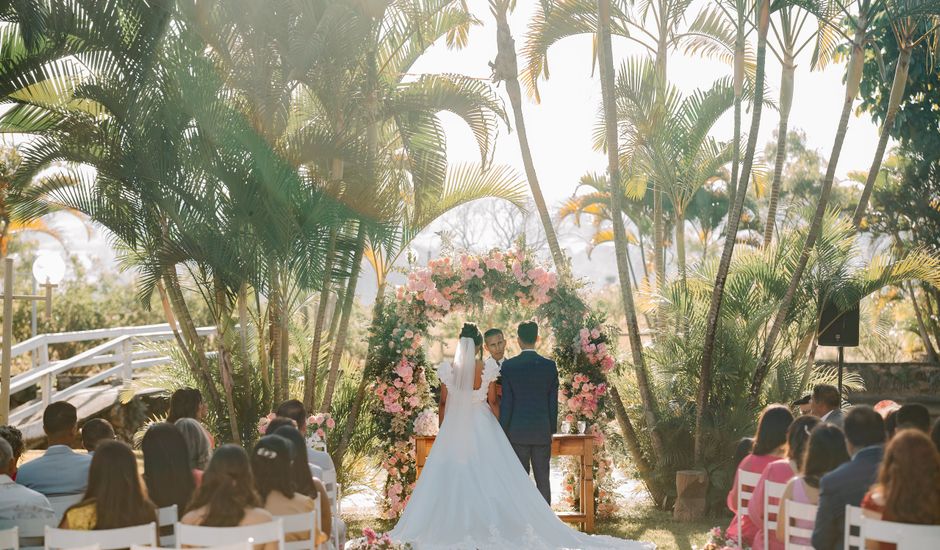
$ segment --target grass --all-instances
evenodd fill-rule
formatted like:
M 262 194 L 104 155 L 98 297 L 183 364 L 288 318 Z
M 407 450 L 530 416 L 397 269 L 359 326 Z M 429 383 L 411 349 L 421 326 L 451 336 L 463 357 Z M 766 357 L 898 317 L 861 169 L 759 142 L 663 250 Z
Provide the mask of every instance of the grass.
M 628 539 L 654 542 L 659 550 L 690 550 L 704 546 L 708 531 L 716 525 L 724 525 L 728 523 L 728 518 L 706 518 L 693 522 L 679 522 L 673 519 L 671 512 L 658 510 L 650 506 L 641 506 L 628 511 L 615 519 L 597 523 L 597 533 Z M 367 515 L 343 515 L 347 525 L 347 532 L 350 539 L 360 536 L 363 528 L 369 527 L 379 532 L 389 531 L 394 525 L 394 521 L 381 520 Z

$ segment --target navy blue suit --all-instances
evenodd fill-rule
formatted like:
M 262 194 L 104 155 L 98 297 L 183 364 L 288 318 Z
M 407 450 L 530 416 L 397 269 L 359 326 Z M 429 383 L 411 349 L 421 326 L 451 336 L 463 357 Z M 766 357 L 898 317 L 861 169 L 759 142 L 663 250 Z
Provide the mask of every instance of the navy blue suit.
M 863 448 L 848 462 L 841 465 L 821 478 L 818 508 L 812 539 L 812 547 L 817 550 L 841 550 L 843 546 L 846 505 L 859 506 L 868 490 L 877 480 L 878 470 L 883 457 L 883 446 Z
M 556 432 L 558 413 L 558 394 L 559 384 L 557 367 L 554 362 L 541 356 L 533 350 L 524 350 L 520 355 L 504 361 L 501 369 L 502 387 L 502 398 L 500 404 L 500 423 L 527 473 L 533 471 L 537 487 L 547 501 L 551 503 L 551 492 L 549 479 L 552 435 Z

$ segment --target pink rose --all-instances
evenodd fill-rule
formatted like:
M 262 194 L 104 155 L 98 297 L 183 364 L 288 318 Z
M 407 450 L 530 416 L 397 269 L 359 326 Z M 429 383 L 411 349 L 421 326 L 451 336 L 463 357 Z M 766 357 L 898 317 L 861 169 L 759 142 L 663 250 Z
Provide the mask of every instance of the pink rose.
M 335 422 L 333 418 L 329 418 L 326 420 L 326 424 L 329 429 L 331 429 L 335 428 Z

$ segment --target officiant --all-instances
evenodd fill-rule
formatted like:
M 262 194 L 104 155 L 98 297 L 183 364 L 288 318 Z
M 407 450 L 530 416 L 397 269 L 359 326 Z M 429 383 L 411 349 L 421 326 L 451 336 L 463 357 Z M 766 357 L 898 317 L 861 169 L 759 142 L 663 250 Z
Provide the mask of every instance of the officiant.
M 503 332 L 498 328 L 490 328 L 484 334 L 484 346 L 489 356 L 486 362 L 485 368 L 491 368 L 489 363 L 494 362 L 500 368 L 505 360 L 506 342 Z M 496 378 L 496 394 L 495 399 L 488 399 L 490 406 L 493 410 L 494 415 L 499 419 L 499 410 L 502 393 L 501 376 Z

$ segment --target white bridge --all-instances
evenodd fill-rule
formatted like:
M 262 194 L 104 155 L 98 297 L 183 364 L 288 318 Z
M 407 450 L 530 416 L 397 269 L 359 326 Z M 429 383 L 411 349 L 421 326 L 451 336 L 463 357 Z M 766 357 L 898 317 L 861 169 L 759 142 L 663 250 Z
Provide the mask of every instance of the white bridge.
M 79 419 L 86 418 L 112 406 L 129 381 L 142 370 L 168 363 L 170 358 L 153 349 L 152 344 L 174 339 L 173 332 L 168 324 L 152 325 L 37 335 L 12 347 L 11 358 L 29 355 L 34 368 L 12 377 L 10 395 L 38 386 L 38 397 L 11 410 L 9 423 L 19 428 L 27 441 L 42 438 L 42 412 L 51 402 L 68 401 L 77 407 Z M 98 341 L 106 341 L 69 358 L 49 361 L 49 346 L 56 344 Z M 55 387 L 58 375 L 71 372 L 85 379 L 61 389 Z M 215 334 L 215 327 L 203 327 L 198 329 L 200 337 Z

